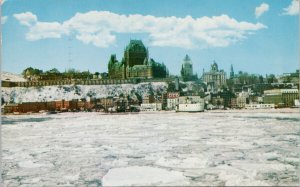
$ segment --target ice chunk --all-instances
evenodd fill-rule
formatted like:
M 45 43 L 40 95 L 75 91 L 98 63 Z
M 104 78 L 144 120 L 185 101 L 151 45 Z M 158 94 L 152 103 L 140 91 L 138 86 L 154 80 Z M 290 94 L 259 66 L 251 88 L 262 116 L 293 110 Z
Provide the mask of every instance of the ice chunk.
M 103 186 L 129 186 L 138 185 L 136 186 L 143 185 L 149 186 L 152 185 L 180 185 L 180 186 L 184 185 L 188 185 L 187 179 L 186 178 L 181 172 L 175 171 L 171 171 L 159 168 L 157 168 L 146 166 L 131 166 L 133 167 L 118 168 L 114 168 L 109 170 L 109 171 L 103 178 L 102 182 Z

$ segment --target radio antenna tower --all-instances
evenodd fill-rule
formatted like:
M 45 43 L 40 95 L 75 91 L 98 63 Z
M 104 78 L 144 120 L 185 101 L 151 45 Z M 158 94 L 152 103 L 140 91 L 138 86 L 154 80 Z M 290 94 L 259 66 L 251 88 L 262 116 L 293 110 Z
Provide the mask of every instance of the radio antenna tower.
M 67 66 L 68 70 L 70 70 L 72 65 L 73 60 L 72 57 L 72 47 L 73 49 L 72 44 L 73 39 L 69 34 L 68 39 L 68 62 Z

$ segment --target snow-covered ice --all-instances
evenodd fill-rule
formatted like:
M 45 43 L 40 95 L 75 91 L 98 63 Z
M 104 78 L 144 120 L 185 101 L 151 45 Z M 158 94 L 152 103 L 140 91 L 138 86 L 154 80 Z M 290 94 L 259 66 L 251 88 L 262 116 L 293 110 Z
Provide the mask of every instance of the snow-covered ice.
M 49 115 L 37 114 L 33 115 L 3 116 L 2 134 L 3 178 L 4 186 L 88 186 L 159 185 L 181 185 L 185 186 L 206 185 L 290 185 L 299 186 L 300 146 L 300 114 L 299 109 L 277 109 L 275 110 L 252 110 L 213 111 L 200 113 L 186 113 L 158 112 L 138 114 L 117 114 L 111 115 L 99 113 L 65 113 Z
M 108 173 L 103 177 L 103 186 L 130 186 L 134 184 L 134 185 L 143 186 L 165 185 L 166 186 L 174 185 L 183 184 L 187 185 L 188 183 L 186 177 L 184 177 L 182 172 L 174 171 L 169 171 L 165 169 L 157 168 L 146 166 L 130 166 L 132 167 L 120 168 L 116 168 L 110 169 Z

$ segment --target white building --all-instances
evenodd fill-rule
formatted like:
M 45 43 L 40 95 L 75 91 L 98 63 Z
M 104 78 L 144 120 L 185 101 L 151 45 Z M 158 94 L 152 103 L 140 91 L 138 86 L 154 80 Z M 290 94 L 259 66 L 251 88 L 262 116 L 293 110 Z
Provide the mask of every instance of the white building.
M 247 109 L 274 109 L 275 107 L 275 105 L 273 104 L 246 104 L 245 107 Z
M 158 111 L 162 110 L 162 103 L 143 103 L 142 105 L 141 103 L 140 111 Z
M 170 110 L 175 110 L 177 105 L 179 104 L 179 92 L 169 92 L 167 95 L 167 109 Z
M 197 112 L 204 111 L 204 99 L 203 99 L 199 96 L 181 96 L 183 97 L 179 97 L 179 103 L 177 109 L 178 112 Z
M 295 100 L 299 99 L 299 90 L 297 89 L 273 89 L 271 90 L 266 90 L 264 91 L 264 95 L 263 102 L 266 104 L 275 104 L 275 106 L 282 107 L 291 107 L 295 105 Z
M 177 98 L 171 98 L 169 99 L 168 97 L 167 102 L 167 109 L 170 110 L 175 110 L 177 105 L 179 104 L 179 99 Z
M 190 104 L 199 103 L 203 101 L 204 103 L 204 99 L 203 99 L 199 96 L 183 96 L 179 97 L 179 104 Z
M 249 93 L 247 92 L 242 92 L 240 93 L 239 93 L 236 99 L 236 104 L 238 108 L 245 108 L 247 102 L 247 98 L 249 98 Z
M 181 112 L 199 112 L 204 111 L 204 102 L 202 103 L 186 104 L 179 104 L 178 106 L 178 110 L 176 111 Z

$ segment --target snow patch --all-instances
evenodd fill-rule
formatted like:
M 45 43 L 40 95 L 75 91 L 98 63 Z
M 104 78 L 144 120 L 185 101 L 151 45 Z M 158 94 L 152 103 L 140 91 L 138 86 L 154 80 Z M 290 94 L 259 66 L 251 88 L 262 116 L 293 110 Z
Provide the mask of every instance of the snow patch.
M 129 84 L 109 85 L 72 85 L 54 86 L 32 87 L 20 87 L 6 88 L 2 88 L 2 96 L 5 102 L 12 102 L 16 103 L 27 102 L 40 102 L 60 100 L 67 100 L 87 98 L 91 97 L 98 98 L 104 98 L 110 96 L 118 96 L 122 94 L 126 94 L 133 98 L 137 98 L 137 95 L 142 96 L 151 92 L 160 93 L 165 92 L 168 86 L 166 82 L 154 82 L 152 83 Z
M 21 76 L 23 75 L 11 73 L 7 72 L 1 72 L 1 80 L 4 81 L 19 82 L 25 82 L 28 81 Z

